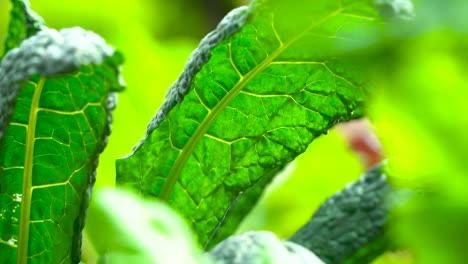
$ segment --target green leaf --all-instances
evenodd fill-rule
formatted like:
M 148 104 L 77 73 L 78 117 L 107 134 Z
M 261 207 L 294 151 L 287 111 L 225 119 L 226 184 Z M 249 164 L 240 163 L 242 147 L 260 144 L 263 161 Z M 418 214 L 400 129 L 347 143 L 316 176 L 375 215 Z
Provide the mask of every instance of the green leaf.
M 363 33 L 376 32 L 376 11 L 368 1 L 355 0 L 351 1 L 322 1 L 306 4 L 301 1 L 286 4 L 281 1 L 267 1 L 255 2 L 248 8 L 242 8 L 232 11 L 213 32 L 207 35 L 191 56 L 181 76 L 169 90 L 165 102 L 149 125 L 146 135 L 130 155 L 117 161 L 117 180 L 120 185 L 136 188 L 143 195 L 158 197 L 167 201 L 191 222 L 201 243 L 205 244 L 218 228 L 234 200 L 240 199 L 236 211 L 240 210 L 225 234 L 230 234 L 253 205 L 266 184 L 286 164 L 305 151 L 310 142 L 341 120 L 347 120 L 355 116 L 364 100 L 363 86 L 365 81 L 356 65 L 341 55 L 348 50 L 365 46 L 372 42 L 375 36 Z M 241 193 L 254 193 L 243 197 Z
M 45 24 L 42 18 L 30 9 L 30 5 L 28 0 L 12 0 L 13 7 L 11 11 L 11 15 L 10 22 L 8 29 L 7 35 L 5 39 L 5 45 L 4 54 L 5 54 L 12 49 L 18 47 L 23 40 L 35 34 L 39 31 L 45 28 Z
M 339 132 L 335 128 L 330 130 L 327 136 L 317 138 L 308 148 L 306 152 L 297 157 L 293 163 L 286 168 L 285 174 L 277 175 L 262 195 L 255 207 L 243 221 L 237 232 L 244 232 L 248 230 L 268 230 L 274 232 L 278 237 L 285 238 L 289 237 L 293 234 L 308 221 L 310 217 L 325 200 L 349 182 L 355 181 L 364 171 L 363 165 Z M 339 162 L 340 166 L 335 166 Z
M 179 263 L 190 264 L 205 263 L 206 257 L 202 256 L 201 251 L 196 245 L 193 234 L 188 225 L 178 214 L 162 202 L 151 200 L 142 200 L 128 192 L 107 188 L 97 190 L 90 205 L 90 212 L 98 216 L 87 224 L 87 230 L 92 233 L 98 232 L 104 236 L 95 238 L 93 242 L 96 249 L 101 255 L 99 263 L 119 264 L 136 263 L 143 263 L 166 264 Z
M 0 263 L 78 263 L 80 258 L 81 234 L 92 185 L 98 156 L 105 146 L 107 137 L 110 131 L 111 111 L 115 106 L 116 91 L 121 89 L 118 66 L 123 59 L 97 35 L 79 28 L 64 29 L 59 32 L 51 29 L 44 29 L 34 36 L 23 41 L 19 48 L 11 50 L 0 63 L 0 133 L 0 180 Z
M 289 240 L 302 245 L 312 251 L 326 263 L 330 264 L 349 263 L 367 263 L 393 247 L 388 235 L 386 228 L 388 228 L 390 211 L 400 206 L 412 196 L 413 192 L 406 190 L 396 190 L 388 184 L 386 174 L 381 164 L 370 170 L 354 183 L 347 185 L 345 189 L 335 194 L 322 204 L 313 216 L 311 220 L 292 236 Z

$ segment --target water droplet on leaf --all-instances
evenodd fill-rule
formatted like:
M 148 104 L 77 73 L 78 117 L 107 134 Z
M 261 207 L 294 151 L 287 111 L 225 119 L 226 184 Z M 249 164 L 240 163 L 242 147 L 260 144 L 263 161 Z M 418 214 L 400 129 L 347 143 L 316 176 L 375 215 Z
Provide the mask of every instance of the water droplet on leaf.
M 13 194 L 13 201 L 17 202 L 21 202 L 22 200 L 22 194 Z
M 17 243 L 17 238 L 14 236 L 8 240 L 7 243 L 11 245 L 15 245 L 16 247 Z

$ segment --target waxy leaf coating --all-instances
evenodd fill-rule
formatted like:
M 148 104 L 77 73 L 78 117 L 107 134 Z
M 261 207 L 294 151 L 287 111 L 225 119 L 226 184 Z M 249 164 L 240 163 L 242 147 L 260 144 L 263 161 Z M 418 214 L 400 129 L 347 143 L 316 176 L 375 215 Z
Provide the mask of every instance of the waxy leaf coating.
M 32 37 L 23 41 L 20 47 L 12 50 L 5 56 L 0 65 L 0 127 L 1 131 L 0 154 L 0 263 L 78 263 L 80 259 L 81 235 L 92 185 L 95 179 L 95 171 L 98 156 L 105 146 L 110 129 L 111 111 L 116 105 L 116 96 L 115 92 L 122 89 L 119 79 L 119 65 L 123 59 L 97 35 L 79 28 L 72 28 L 59 31 L 44 29 Z
M 213 259 L 215 264 L 255 264 L 259 263 L 280 264 L 286 263 L 291 264 L 325 264 L 312 252 L 300 245 L 289 241 L 282 241 L 273 233 L 265 231 L 251 231 L 239 235 L 231 236 L 214 247 L 207 255 Z
M 347 51 L 366 45 L 368 39 L 364 32 L 377 24 L 376 12 L 370 1 L 358 0 L 349 1 L 317 1 L 307 4 L 302 1 L 283 3 L 285 1 L 254 1 L 250 7 L 235 10 L 226 17 L 214 32 L 208 35 L 213 41 L 204 39 L 187 63 L 185 72 L 170 90 L 163 106 L 150 124 L 143 141 L 138 144 L 130 155 L 117 161 L 117 180 L 119 184 L 135 188 L 143 195 L 155 196 L 167 201 L 191 222 L 203 246 L 218 230 L 217 242 L 230 234 L 253 205 L 264 187 L 275 174 L 298 155 L 304 152 L 313 139 L 324 133 L 337 122 L 355 117 L 365 97 L 363 86 L 365 82 L 356 66 L 341 55 Z M 242 206 L 233 206 L 234 214 L 230 216 L 225 213 L 237 199 Z M 219 226 L 227 216 L 230 223 L 224 228 Z M 249 199 L 243 199 L 242 193 Z

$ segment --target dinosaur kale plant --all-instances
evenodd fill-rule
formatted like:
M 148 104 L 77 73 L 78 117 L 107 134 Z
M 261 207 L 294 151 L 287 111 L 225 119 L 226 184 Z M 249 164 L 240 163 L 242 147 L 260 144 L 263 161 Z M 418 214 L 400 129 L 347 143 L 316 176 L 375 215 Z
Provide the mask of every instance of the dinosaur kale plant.
M 97 35 L 79 28 L 64 29 L 59 31 L 47 28 L 30 9 L 27 2 L 15 1 L 8 35 L 6 39 L 6 54 L 0 65 L 0 134 L 1 140 L 0 169 L 1 181 L 0 202 L 2 210 L 0 224 L 0 263 L 76 263 L 80 260 L 81 236 L 99 154 L 104 148 L 110 130 L 111 112 L 115 105 L 115 93 L 123 88 L 118 79 L 121 57 Z
M 97 34 L 78 27 L 58 30 L 47 27 L 43 19 L 32 11 L 27 0 L 12 0 L 11 17 L 0 66 L 0 263 L 189 263 L 209 264 L 262 263 L 369 263 L 386 251 L 408 246 L 392 236 L 397 217 L 393 213 L 409 202 L 424 199 L 427 190 L 413 184 L 399 185 L 398 177 L 385 162 L 371 169 L 360 178 L 326 200 L 307 223 L 288 239 L 281 239 L 271 232 L 263 231 L 234 234 L 273 178 L 307 149 L 312 142 L 339 123 L 364 117 L 373 107 L 373 96 L 382 86 L 398 96 L 397 89 L 388 89 L 388 83 L 399 83 L 398 65 L 401 51 L 394 42 L 410 42 L 434 28 L 424 22 L 428 15 L 438 18 L 439 28 L 450 17 L 429 13 L 436 5 L 425 5 L 421 12 L 422 21 L 418 21 L 411 1 L 397 0 L 339 0 L 309 1 L 253 0 L 250 5 L 233 10 L 204 38 L 190 56 L 181 75 L 169 89 L 162 105 L 148 125 L 146 133 L 129 154 L 116 161 L 116 182 L 124 190 L 98 189 L 89 205 L 100 154 L 106 146 L 118 93 L 125 88 L 119 72 L 124 57 Z M 85 223 L 95 257 L 83 245 L 82 233 Z M 94 217 L 85 222 L 88 208 Z M 382 64 L 393 70 L 387 76 Z M 401 87 L 412 86 L 402 81 Z

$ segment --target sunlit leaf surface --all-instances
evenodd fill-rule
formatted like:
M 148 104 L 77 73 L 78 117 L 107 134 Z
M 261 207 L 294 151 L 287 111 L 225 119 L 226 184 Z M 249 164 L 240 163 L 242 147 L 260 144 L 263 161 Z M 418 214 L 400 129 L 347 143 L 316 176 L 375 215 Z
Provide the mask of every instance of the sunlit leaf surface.
M 110 129 L 110 112 L 115 106 L 115 92 L 121 89 L 118 66 L 122 61 L 121 55 L 108 46 L 96 34 L 77 28 L 59 31 L 45 29 L 34 36 L 24 41 L 20 47 L 9 52 L 0 65 L 0 111 L 0 122 L 7 125 L 1 138 L 0 149 L 0 263 L 78 263 L 80 258 L 81 232 L 84 225 L 85 214 L 94 178 L 98 155 L 104 148 Z M 42 52 L 31 53 L 33 47 L 42 46 Z
M 233 201 L 239 200 L 232 212 L 230 223 L 216 240 L 222 239 L 236 228 L 240 220 L 251 208 L 266 184 L 283 166 L 305 150 L 310 142 L 341 120 L 346 120 L 359 115 L 359 110 L 365 96 L 364 81 L 355 64 L 339 56 L 346 50 L 361 47 L 372 41 L 368 34 L 359 34 L 376 28 L 375 9 L 366 1 L 325 1 L 312 4 L 299 3 L 286 5 L 278 1 L 265 2 L 253 3 L 249 9 L 242 8 L 234 11 L 221 23 L 217 30 L 206 37 L 187 63 L 185 71 L 169 91 L 165 102 L 151 123 L 144 139 L 129 156 L 117 162 L 117 182 L 138 189 L 142 195 L 156 196 L 167 201 L 192 222 L 201 243 L 205 244 L 217 229 Z

